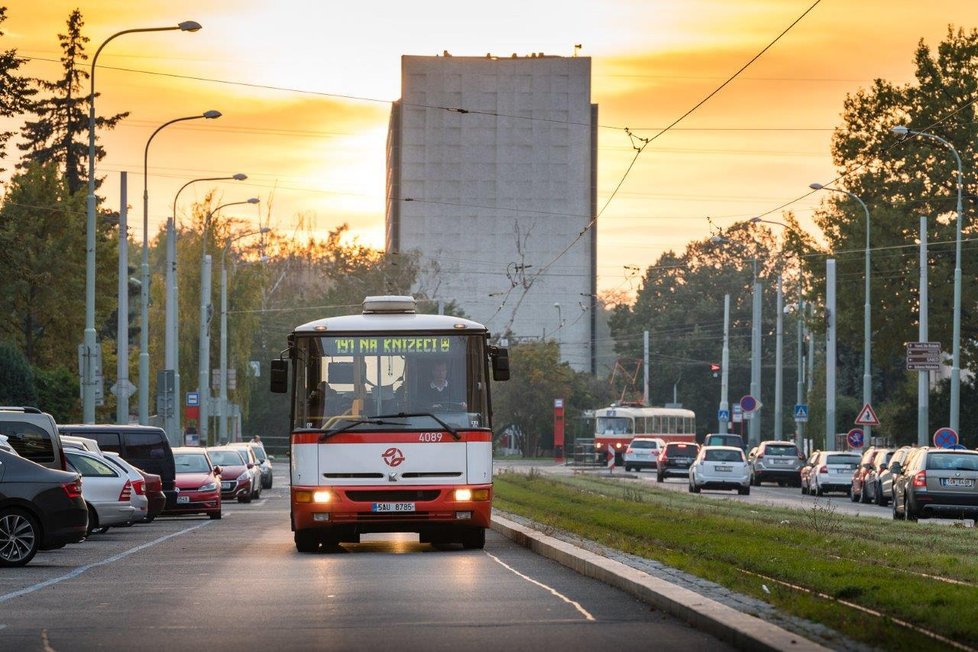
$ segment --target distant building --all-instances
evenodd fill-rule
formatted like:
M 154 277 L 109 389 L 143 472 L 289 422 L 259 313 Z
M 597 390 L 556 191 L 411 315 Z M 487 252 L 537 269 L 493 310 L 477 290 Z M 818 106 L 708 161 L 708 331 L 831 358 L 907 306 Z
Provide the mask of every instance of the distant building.
M 402 97 L 393 105 L 388 135 L 386 245 L 388 252 L 420 251 L 425 261 L 436 261 L 441 272 L 418 282 L 434 299 L 455 300 L 472 319 L 486 324 L 494 335 L 522 339 L 547 339 L 560 341 L 562 360 L 581 371 L 595 372 L 596 224 L 587 228 L 596 214 L 597 106 L 590 103 L 590 58 L 535 55 L 505 57 L 458 57 L 446 56 L 402 56 Z

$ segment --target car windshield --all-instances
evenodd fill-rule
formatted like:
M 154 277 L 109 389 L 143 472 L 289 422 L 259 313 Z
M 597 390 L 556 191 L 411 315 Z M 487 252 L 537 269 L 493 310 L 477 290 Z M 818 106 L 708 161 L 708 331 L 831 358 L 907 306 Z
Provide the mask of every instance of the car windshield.
M 926 470 L 978 471 L 978 455 L 952 452 L 933 452 L 928 455 L 926 465 Z
M 860 456 L 856 455 L 842 454 L 836 455 L 827 455 L 825 464 L 830 465 L 842 465 L 857 466 L 860 460 Z
M 246 463 L 242 452 L 231 450 L 207 450 L 213 464 L 224 466 L 240 466 Z
M 798 457 L 798 450 L 796 446 L 792 445 L 768 445 L 764 451 L 766 455 L 775 456 L 787 456 Z
M 207 457 L 202 454 L 191 453 L 179 454 L 174 454 L 175 465 L 177 473 L 208 473 L 211 469 Z
M 704 458 L 706 461 L 721 462 L 738 462 L 743 461 L 743 455 L 741 451 L 723 450 L 706 450 Z

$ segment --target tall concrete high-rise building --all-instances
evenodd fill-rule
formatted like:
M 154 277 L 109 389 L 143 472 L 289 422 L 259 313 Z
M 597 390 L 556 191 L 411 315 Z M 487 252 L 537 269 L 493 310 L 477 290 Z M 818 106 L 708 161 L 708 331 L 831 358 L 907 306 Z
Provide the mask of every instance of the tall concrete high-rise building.
M 388 252 L 420 252 L 423 264 L 435 266 L 418 284 L 433 299 L 456 302 L 470 318 L 487 325 L 494 335 L 517 340 L 546 339 L 560 343 L 561 359 L 580 371 L 595 372 L 596 274 L 596 208 L 597 106 L 590 102 L 590 58 L 532 55 L 505 57 L 442 56 L 402 56 L 402 95 L 392 108 L 388 139 L 386 245 Z

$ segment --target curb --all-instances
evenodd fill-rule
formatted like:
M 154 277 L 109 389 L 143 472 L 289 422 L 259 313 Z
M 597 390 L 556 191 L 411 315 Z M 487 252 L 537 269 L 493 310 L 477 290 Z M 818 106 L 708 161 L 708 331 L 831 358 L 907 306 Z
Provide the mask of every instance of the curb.
M 623 564 L 546 535 L 494 514 L 491 523 L 492 529 L 537 554 L 555 561 L 584 576 L 599 580 L 619 589 L 740 649 L 776 651 L 788 650 L 809 651 L 825 651 L 829 649 L 789 631 L 696 593 Z

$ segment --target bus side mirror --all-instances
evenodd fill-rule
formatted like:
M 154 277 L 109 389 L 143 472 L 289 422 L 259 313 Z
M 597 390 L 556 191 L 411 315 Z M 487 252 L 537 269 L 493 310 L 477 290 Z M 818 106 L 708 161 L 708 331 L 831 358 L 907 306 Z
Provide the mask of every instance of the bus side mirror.
M 277 359 L 270 362 L 270 391 L 274 393 L 286 393 L 288 388 L 288 364 L 287 360 Z
M 510 378 L 510 373 L 508 357 L 508 349 L 504 348 L 495 348 L 490 351 L 492 366 L 493 380 L 498 381 L 508 381 Z

